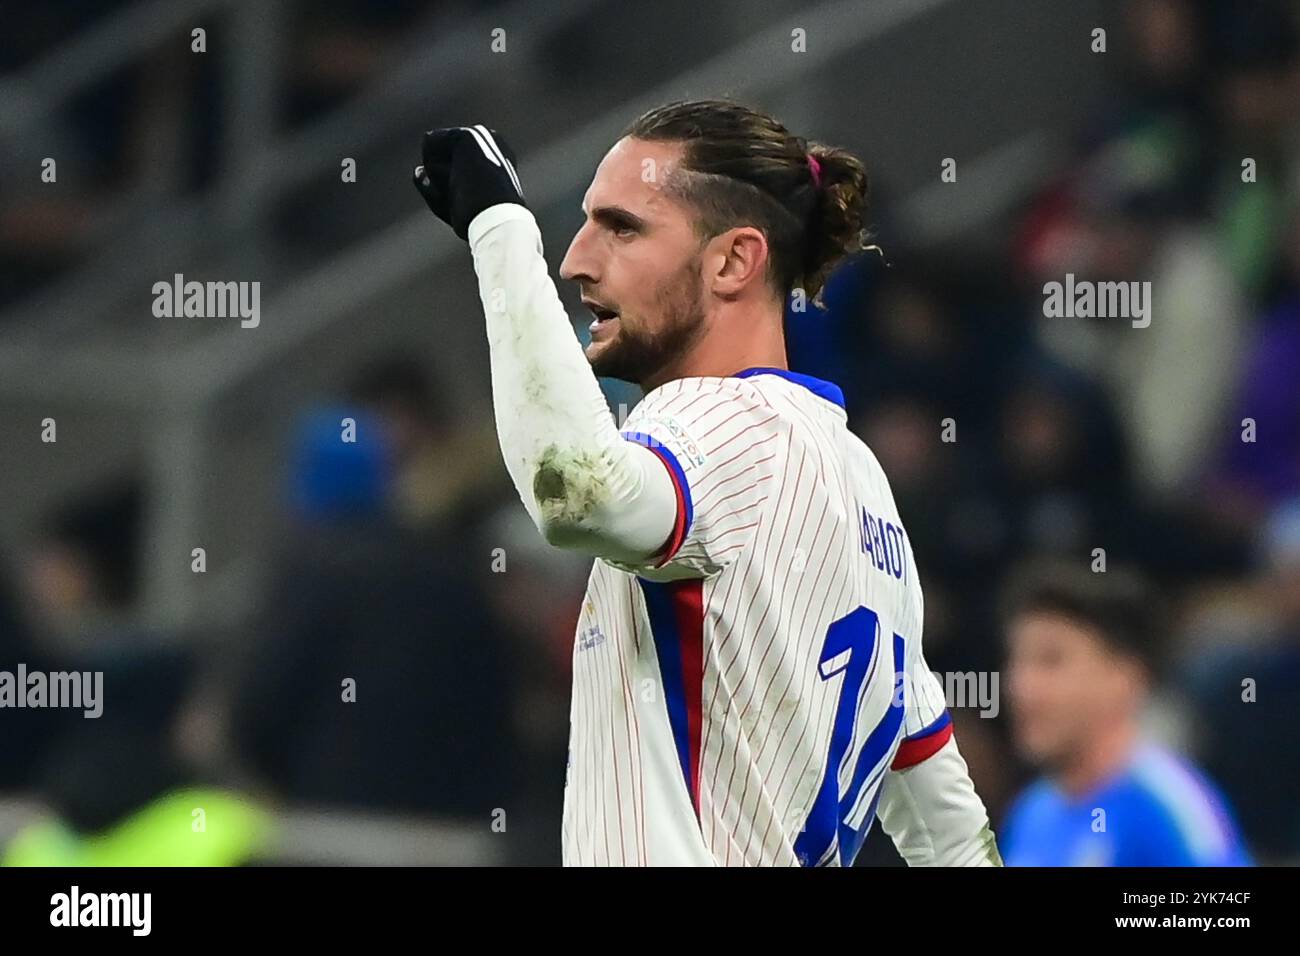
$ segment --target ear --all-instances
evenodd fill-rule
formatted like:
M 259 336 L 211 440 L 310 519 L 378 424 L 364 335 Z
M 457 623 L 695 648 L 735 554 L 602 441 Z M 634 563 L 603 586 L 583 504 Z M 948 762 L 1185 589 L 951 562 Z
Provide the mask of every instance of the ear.
M 765 283 L 769 254 L 767 239 L 760 229 L 749 226 L 744 226 L 725 231 L 711 240 L 704 256 L 710 272 L 707 277 L 711 278 L 713 291 L 724 298 L 735 298 L 755 283 Z

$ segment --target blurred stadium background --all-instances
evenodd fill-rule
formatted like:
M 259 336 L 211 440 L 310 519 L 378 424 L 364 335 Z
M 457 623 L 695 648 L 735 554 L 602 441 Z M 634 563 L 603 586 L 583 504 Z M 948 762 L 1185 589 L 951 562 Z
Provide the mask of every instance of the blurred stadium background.
M 217 862 L 557 863 L 572 631 L 590 563 L 546 548 L 520 508 L 495 448 L 481 312 L 465 248 L 434 224 L 408 181 L 423 128 L 477 121 L 508 133 L 553 266 L 580 222 L 579 203 L 597 162 L 628 120 L 666 99 L 728 95 L 772 111 L 796 132 L 858 151 L 874 175 L 873 231 L 891 265 L 867 253 L 837 273 L 825 311 L 790 316 L 791 366 L 843 385 L 854 426 L 881 458 L 911 530 L 927 596 L 926 651 L 936 671 L 998 670 L 1004 653 L 994 608 L 1013 567 L 1043 554 L 1089 560 L 1093 547 L 1146 571 L 1173 607 L 1151 732 L 1195 757 L 1227 794 L 1259 861 L 1300 862 L 1300 324 L 1300 82 L 1293 4 L 1159 1 L 873 0 L 869 2 L 524 0 L 54 0 L 5 7 L 0 42 L 0 662 L 105 671 L 105 714 L 0 711 L 0 846 L 52 812 L 81 832 L 99 832 L 182 786 L 239 794 L 267 820 Z M 1136 335 L 1125 321 L 1042 318 L 1042 282 L 1071 273 L 1152 281 L 1156 320 Z M 956 710 L 961 745 L 996 825 L 1030 772 L 1013 754 L 1004 705 L 997 719 Z M 152 284 L 173 277 L 261 281 L 262 320 L 154 318 Z M 344 413 L 359 419 L 357 448 L 340 455 L 335 428 Z M 1243 718 L 1240 675 L 1270 678 Z M 860 863 L 898 862 L 887 840 L 874 840 Z M 939 181 L 945 157 L 957 159 L 957 183 Z M 1258 420 L 1257 442 L 1242 443 L 1242 418 Z M 343 679 L 355 679 L 357 703 L 340 703 Z M 1095 27 L 1107 29 L 1107 53 L 1091 52 Z M 793 29 L 807 30 L 807 53 L 791 52 Z M 206 53 L 190 52 L 193 28 L 206 30 Z M 57 183 L 41 182 L 44 158 L 57 160 Z M 1257 160 L 1258 181 L 1242 183 L 1244 157 Z M 957 442 L 940 441 L 942 419 L 956 421 Z M 43 419 L 57 421 L 57 443 L 41 441 Z M 637 395 L 609 382 L 612 407 Z M 206 572 L 191 571 L 193 548 L 206 549 Z M 588 318 L 564 288 L 579 329 Z

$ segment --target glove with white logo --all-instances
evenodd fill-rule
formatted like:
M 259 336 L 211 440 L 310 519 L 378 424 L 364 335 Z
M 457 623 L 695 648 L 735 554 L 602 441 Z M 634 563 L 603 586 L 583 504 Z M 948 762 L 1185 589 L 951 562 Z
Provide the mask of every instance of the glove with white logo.
M 462 240 L 466 240 L 469 225 L 478 214 L 491 206 L 503 203 L 526 205 L 514 163 L 515 154 L 499 135 L 481 125 L 435 129 L 426 132 L 423 141 L 423 164 L 414 169 L 414 183 L 429 207 L 439 218 L 448 223 Z

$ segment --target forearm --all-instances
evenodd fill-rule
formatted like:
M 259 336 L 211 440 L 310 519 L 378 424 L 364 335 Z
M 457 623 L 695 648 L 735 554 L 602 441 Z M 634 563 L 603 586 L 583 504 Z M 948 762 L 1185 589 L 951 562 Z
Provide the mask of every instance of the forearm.
M 654 555 L 667 539 L 676 516 L 676 494 L 662 465 L 653 454 L 624 440 L 618 432 L 595 377 L 572 330 L 543 258 L 540 235 L 531 212 L 513 204 L 490 207 L 473 220 L 468 235 L 486 318 L 495 419 L 500 445 L 509 473 L 532 520 L 552 544 L 617 560 L 638 561 Z
M 887 773 L 878 813 L 882 825 L 909 866 L 998 866 L 1002 863 L 984 806 L 975 790 L 954 737 L 930 757 L 912 767 Z

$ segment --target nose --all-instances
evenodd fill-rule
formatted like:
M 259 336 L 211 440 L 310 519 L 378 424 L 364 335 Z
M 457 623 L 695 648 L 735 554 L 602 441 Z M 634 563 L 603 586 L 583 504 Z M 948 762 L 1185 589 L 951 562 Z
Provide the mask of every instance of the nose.
M 574 236 L 560 266 L 560 277 L 568 281 L 581 281 L 593 284 L 599 281 L 598 271 L 590 241 L 588 225 L 584 224 Z

